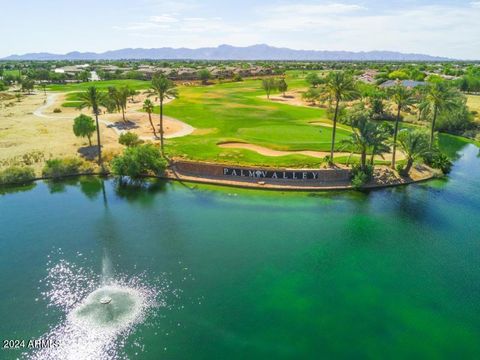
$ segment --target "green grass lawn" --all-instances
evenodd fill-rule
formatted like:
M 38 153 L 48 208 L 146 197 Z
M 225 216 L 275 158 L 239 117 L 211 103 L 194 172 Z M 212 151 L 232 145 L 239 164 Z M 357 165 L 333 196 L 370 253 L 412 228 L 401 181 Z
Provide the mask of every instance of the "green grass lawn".
M 198 134 L 194 134 L 186 137 L 168 140 L 168 149 L 169 155 L 186 157 L 190 159 L 218 161 L 241 164 L 252 164 L 268 166 L 319 166 L 322 160 L 300 155 L 293 155 L 278 157 L 266 157 L 249 150 L 223 149 L 216 145 L 221 142 L 234 141 L 251 143 L 279 150 L 309 150 L 328 151 L 330 148 L 332 129 L 328 127 L 310 125 L 309 122 L 321 120 L 327 122 L 324 110 L 283 104 L 261 98 L 264 94 L 260 80 L 248 80 L 241 82 L 220 84 L 202 87 L 179 87 L 180 97 L 165 106 L 165 114 L 181 120 L 200 130 Z M 287 78 L 290 89 L 303 88 L 307 86 L 301 77 Z M 349 136 L 349 130 L 337 129 L 337 143 Z M 346 159 L 337 158 L 338 162 Z
M 110 80 L 108 81 L 100 81 L 79 83 L 59 84 L 54 84 L 47 86 L 47 91 L 58 91 L 67 92 L 82 91 L 86 90 L 89 86 L 94 86 L 100 89 L 104 90 L 111 86 L 127 86 L 133 89 L 138 90 L 144 90 L 150 87 L 150 81 L 134 80 Z

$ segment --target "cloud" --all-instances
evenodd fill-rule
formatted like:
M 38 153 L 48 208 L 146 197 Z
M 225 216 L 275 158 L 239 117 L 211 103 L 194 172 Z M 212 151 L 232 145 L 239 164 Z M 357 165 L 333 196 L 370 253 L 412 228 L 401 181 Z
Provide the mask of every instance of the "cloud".
M 150 21 L 156 23 L 174 23 L 179 21 L 178 19 L 170 15 L 160 15 L 158 16 L 152 16 L 150 17 Z
M 477 24 L 480 17 L 480 1 L 458 5 L 416 5 L 381 8 L 336 2 L 321 4 L 306 1 L 301 3 L 273 3 L 255 6 L 245 11 L 241 15 L 228 17 L 210 16 L 211 12 L 204 8 L 191 9 L 180 13 L 163 11 L 139 21 L 115 27 L 116 31 L 124 31 L 129 38 L 162 39 L 162 44 L 177 47 L 194 47 L 218 45 L 224 43 L 235 45 L 249 45 L 257 43 L 267 43 L 271 45 L 284 47 L 323 50 L 345 50 L 358 51 L 381 50 L 422 53 L 460 58 L 479 58 L 480 32 Z
M 267 9 L 273 13 L 292 15 L 301 15 L 316 16 L 321 15 L 342 14 L 355 12 L 368 9 L 366 7 L 359 5 L 355 4 L 333 3 L 327 4 L 287 4 L 274 6 Z

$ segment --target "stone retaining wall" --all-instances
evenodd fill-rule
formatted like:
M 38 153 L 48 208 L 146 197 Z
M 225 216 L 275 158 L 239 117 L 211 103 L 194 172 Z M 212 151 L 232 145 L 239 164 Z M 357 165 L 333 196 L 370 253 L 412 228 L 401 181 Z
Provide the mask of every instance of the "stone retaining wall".
M 255 167 L 237 166 L 197 162 L 181 161 L 175 161 L 171 168 L 181 175 L 231 181 L 257 182 L 262 182 L 274 184 L 289 184 L 297 186 L 305 185 L 306 186 L 318 185 L 341 184 L 350 184 L 351 172 L 347 169 L 288 169 L 278 168 L 278 169 Z

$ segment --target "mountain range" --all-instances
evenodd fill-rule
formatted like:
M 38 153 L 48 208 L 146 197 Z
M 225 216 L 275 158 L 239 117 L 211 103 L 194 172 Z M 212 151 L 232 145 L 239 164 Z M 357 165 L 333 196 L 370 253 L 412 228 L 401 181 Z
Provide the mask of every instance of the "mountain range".
M 20 55 L 11 55 L 0 60 L 130 60 L 150 59 L 155 60 L 282 60 L 329 61 L 447 61 L 452 59 L 421 54 L 406 54 L 398 52 L 386 51 L 353 52 L 347 51 L 294 50 L 287 48 L 279 48 L 261 44 L 244 47 L 237 47 L 229 45 L 221 45 L 217 47 L 207 47 L 194 49 L 184 48 L 175 48 L 167 47 L 146 49 L 142 48 L 128 48 L 100 53 L 75 51 L 65 54 L 39 53 L 31 53 Z

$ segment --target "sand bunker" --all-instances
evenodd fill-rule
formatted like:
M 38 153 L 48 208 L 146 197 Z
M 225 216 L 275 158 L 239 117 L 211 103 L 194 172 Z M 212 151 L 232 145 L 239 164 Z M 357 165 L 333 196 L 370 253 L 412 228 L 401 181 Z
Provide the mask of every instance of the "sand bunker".
M 218 146 L 222 148 L 239 149 L 244 149 L 256 152 L 261 155 L 268 156 L 277 157 L 291 155 L 303 155 L 322 159 L 330 155 L 330 152 L 304 150 L 300 151 L 285 151 L 275 150 L 258 145 L 251 144 L 238 142 L 219 143 Z M 349 157 L 352 154 L 348 152 L 335 152 L 335 156 Z M 397 150 L 397 161 L 405 158 L 404 154 Z M 393 154 L 384 154 L 384 160 L 389 161 L 391 160 Z M 354 154 L 353 156 L 359 156 Z

